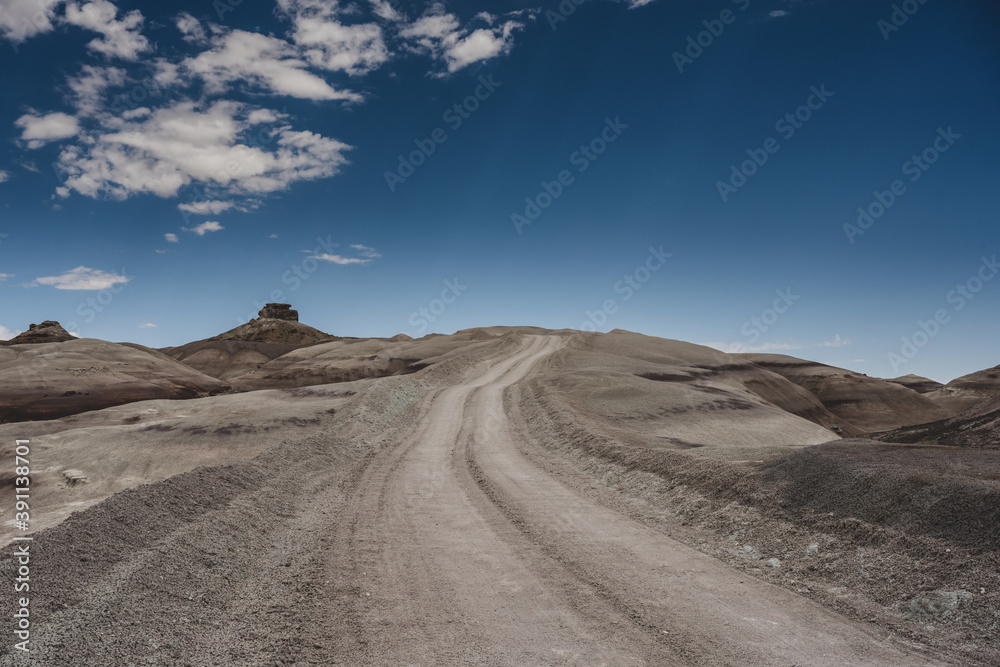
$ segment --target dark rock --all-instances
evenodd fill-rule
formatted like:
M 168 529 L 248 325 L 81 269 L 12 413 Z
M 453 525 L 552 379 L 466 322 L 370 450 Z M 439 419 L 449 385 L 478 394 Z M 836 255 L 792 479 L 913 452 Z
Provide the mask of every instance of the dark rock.
M 8 341 L 2 341 L 2 343 L 8 345 L 48 343 L 53 342 L 63 342 L 75 339 L 75 337 L 68 332 L 56 321 L 45 321 L 40 324 L 30 324 L 29 330 L 22 333 Z
M 291 309 L 291 304 L 275 303 L 267 303 L 264 308 L 260 310 L 258 314 L 260 318 L 269 319 L 275 319 L 293 321 L 298 321 L 298 311 Z

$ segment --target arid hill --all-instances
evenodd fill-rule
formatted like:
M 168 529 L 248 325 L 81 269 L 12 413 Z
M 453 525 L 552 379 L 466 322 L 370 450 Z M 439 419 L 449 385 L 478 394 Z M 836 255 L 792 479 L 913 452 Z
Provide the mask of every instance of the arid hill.
M 1000 395 L 982 402 L 952 418 L 898 429 L 872 436 L 879 440 L 897 443 L 913 443 L 954 447 L 985 449 L 1000 449 Z
M 112 343 L 95 339 L 72 339 L 64 342 L 17 344 L 0 347 L 0 423 L 31 420 L 52 419 L 87 411 L 148 399 L 178 399 L 205 396 L 223 389 L 223 383 L 174 360 L 154 350 L 137 345 Z
M 954 414 L 959 413 L 971 408 L 989 399 L 1000 395 L 1000 365 L 992 368 L 976 372 L 957 378 L 927 396 L 944 407 Z
M 64 329 L 57 321 L 46 320 L 40 324 L 30 324 L 29 330 L 21 333 L 8 341 L 0 341 L 0 345 L 40 344 L 39 343 L 61 342 L 73 340 L 75 337 Z
M 952 416 L 952 412 L 933 401 L 930 397 L 900 384 L 829 366 L 784 355 L 770 354 L 740 354 L 735 356 L 755 364 L 759 367 L 779 374 L 813 394 L 829 411 L 849 424 L 860 433 L 881 431 L 943 419 Z
M 297 311 L 291 309 L 289 304 L 270 303 L 259 311 L 259 317 L 235 328 L 213 337 L 174 347 L 161 348 L 161 352 L 176 360 L 184 363 L 201 372 L 223 380 L 245 373 L 298 348 L 337 339 L 336 337 L 299 322 Z
M 931 379 L 913 374 L 908 375 L 886 380 L 898 384 L 923 394 L 927 394 L 946 386 L 941 383 Z

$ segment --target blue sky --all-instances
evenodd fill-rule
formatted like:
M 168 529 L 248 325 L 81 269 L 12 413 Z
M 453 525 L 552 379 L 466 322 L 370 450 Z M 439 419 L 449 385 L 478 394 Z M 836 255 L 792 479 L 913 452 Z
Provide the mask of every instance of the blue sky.
M 250 318 L 267 301 L 291 302 L 303 321 L 334 334 L 360 336 L 418 335 L 498 324 L 636 331 L 739 351 L 775 351 L 889 377 L 913 372 L 942 380 L 999 364 L 1000 280 L 995 280 L 1000 102 L 1000 11 L 991 2 L 876 2 L 807 0 L 516 2 L 179 2 L 0 0 L 3 91 L 0 163 L 0 334 L 7 338 L 33 322 L 54 318 L 83 336 L 166 347 L 217 334 Z

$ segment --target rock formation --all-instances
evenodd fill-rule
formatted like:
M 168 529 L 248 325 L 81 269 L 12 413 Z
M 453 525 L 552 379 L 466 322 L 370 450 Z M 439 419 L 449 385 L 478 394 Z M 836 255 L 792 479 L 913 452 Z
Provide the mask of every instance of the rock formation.
M 8 345 L 45 343 L 56 342 L 62 342 L 72 340 L 76 338 L 68 332 L 56 321 L 45 321 L 40 324 L 30 324 L 29 330 L 22 333 L 8 341 L 2 341 L 0 343 Z
M 268 319 L 275 319 L 293 321 L 298 322 L 298 311 L 291 309 L 291 304 L 277 303 L 267 303 L 258 313 L 259 318 Z

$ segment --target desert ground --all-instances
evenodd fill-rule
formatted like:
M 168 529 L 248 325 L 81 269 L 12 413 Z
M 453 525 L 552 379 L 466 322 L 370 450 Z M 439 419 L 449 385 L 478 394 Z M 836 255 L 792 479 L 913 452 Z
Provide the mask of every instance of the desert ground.
M 17 576 L 14 538 L 31 537 L 30 654 L 0 643 L 0 665 L 235 665 L 254 667 L 285 665 L 1000 665 L 1000 368 L 942 384 L 914 376 L 884 380 L 781 355 L 727 354 L 707 347 L 617 330 L 605 334 L 523 327 L 480 328 L 420 338 L 348 338 L 329 335 L 298 322 L 294 312 L 278 307 L 220 336 L 160 350 L 70 336 L 51 321 L 0 347 L 0 448 L 12 463 L 16 439 L 31 440 L 31 530 L 3 523 L 0 569 L 10 582 Z M 15 481 L 13 464 L 0 474 L 12 517 Z M 2 597 L 8 620 L 19 604 L 11 591 Z

